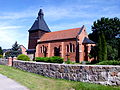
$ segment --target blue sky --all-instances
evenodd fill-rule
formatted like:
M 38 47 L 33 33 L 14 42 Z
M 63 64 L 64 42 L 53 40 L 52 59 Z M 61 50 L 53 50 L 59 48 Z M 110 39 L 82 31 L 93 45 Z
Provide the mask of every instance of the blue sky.
M 107 17 L 111 18 L 116 17 L 120 18 L 120 0 L 0 0 L 0 46 L 2 46 L 2 48 L 11 48 L 15 41 L 18 41 L 18 43 L 24 45 L 27 49 L 28 43 L 28 31 L 29 29 L 32 25 L 37 16 L 37 14 L 40 8 L 42 8 L 44 12 L 44 17 L 46 22 L 52 31 L 56 31 L 61 30 L 73 28 L 80 27 L 83 25 L 85 25 L 87 29 L 87 32 L 90 33 L 91 31 L 91 26 L 94 21 L 101 18 L 102 17 Z

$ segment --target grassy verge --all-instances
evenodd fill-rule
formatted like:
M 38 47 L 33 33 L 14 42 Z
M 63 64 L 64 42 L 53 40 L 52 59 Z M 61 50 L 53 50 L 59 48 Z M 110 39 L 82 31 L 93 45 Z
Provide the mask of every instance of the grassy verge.
M 120 87 L 106 86 L 94 84 L 85 83 L 72 81 L 63 80 L 59 79 L 55 79 L 46 77 L 31 73 L 19 70 L 20 69 L 14 69 L 16 68 L 6 66 L 0 65 L 0 73 L 12 79 L 13 79 L 18 82 L 27 87 L 31 90 L 120 90 Z

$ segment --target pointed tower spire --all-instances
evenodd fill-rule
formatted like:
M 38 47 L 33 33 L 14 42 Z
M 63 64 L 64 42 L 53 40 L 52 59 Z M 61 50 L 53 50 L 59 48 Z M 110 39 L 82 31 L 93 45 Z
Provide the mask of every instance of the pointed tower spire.
M 38 16 L 43 17 L 44 15 L 43 11 L 44 10 L 40 9 L 38 15 Z
M 38 15 L 37 20 L 35 20 L 34 24 L 32 26 L 29 30 L 29 31 L 33 31 L 40 30 L 47 32 L 51 32 L 48 26 L 45 21 L 43 16 L 44 16 L 43 10 L 41 9 L 40 8 Z

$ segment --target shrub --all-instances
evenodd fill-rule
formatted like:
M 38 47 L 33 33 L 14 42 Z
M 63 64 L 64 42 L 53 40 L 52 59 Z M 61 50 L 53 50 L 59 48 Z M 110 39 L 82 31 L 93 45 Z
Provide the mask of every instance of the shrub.
M 49 58 L 47 57 L 36 57 L 35 60 L 37 62 L 45 62 L 49 61 Z
M 35 60 L 37 62 L 42 62 L 55 63 L 63 63 L 63 58 L 55 56 L 51 57 L 36 57 Z
M 103 61 L 96 64 L 98 65 L 120 65 L 120 61 L 114 60 L 107 60 L 105 61 Z
M 0 58 L 3 58 L 3 55 L 0 55 Z
M 50 57 L 50 62 L 53 63 L 63 63 L 63 58 L 56 56 L 52 56 L 54 57 Z
M 67 61 L 64 62 L 67 64 L 76 64 L 74 62 L 70 61 L 69 57 Z
M 21 54 L 19 56 L 18 54 L 17 60 L 30 61 L 30 59 L 27 55 Z

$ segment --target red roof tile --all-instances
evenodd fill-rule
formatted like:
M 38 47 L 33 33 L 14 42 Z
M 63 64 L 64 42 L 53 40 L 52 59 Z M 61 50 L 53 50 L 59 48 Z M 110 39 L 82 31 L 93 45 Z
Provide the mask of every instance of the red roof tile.
M 78 34 L 80 32 L 80 28 L 74 28 L 72 29 L 64 30 L 52 32 L 46 33 L 38 40 L 42 41 L 46 41 L 57 40 L 64 39 L 75 38 Z

